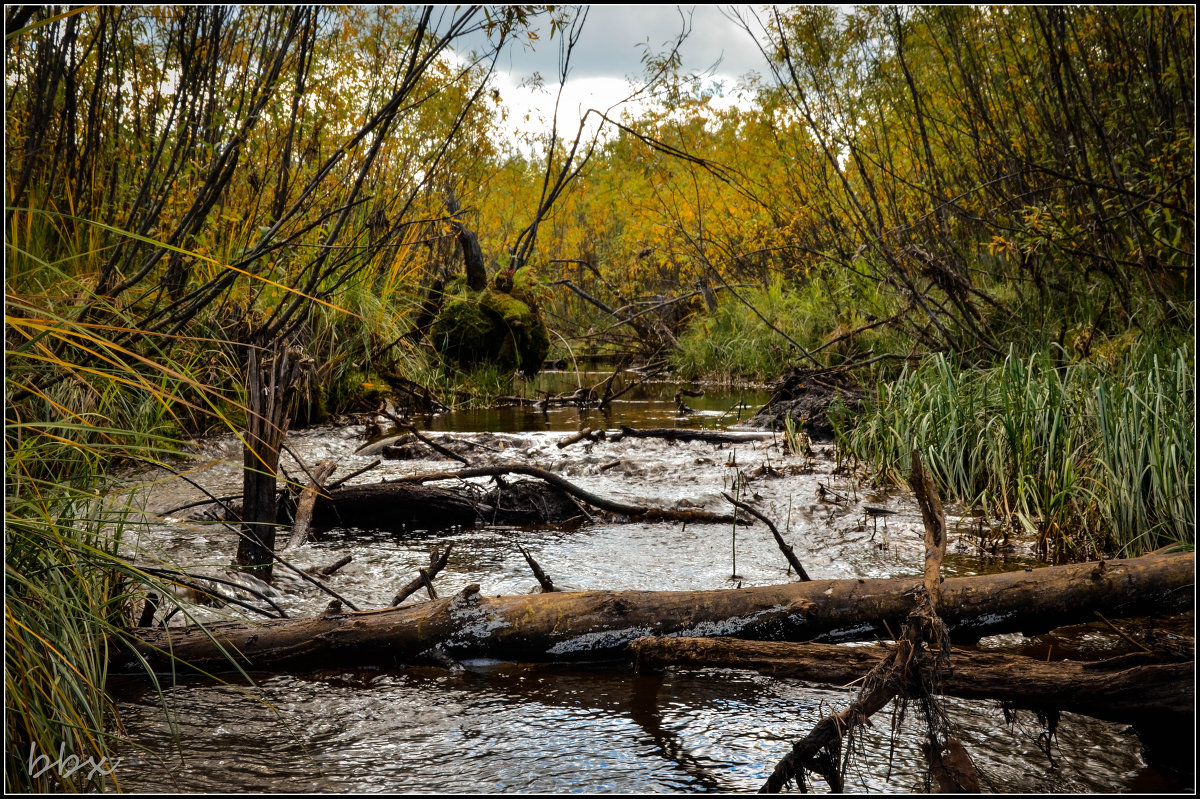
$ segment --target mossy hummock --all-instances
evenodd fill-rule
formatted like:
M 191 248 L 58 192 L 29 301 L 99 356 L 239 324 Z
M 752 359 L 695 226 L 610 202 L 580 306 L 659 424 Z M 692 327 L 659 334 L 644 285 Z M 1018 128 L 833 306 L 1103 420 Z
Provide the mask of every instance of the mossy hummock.
M 519 369 L 527 375 L 537 374 L 549 351 L 549 335 L 535 304 L 524 297 L 488 288 L 478 293 L 464 288 L 461 293 L 447 297 L 446 304 L 431 327 L 431 339 L 443 359 L 465 369 L 481 363 L 494 363 L 505 369 Z

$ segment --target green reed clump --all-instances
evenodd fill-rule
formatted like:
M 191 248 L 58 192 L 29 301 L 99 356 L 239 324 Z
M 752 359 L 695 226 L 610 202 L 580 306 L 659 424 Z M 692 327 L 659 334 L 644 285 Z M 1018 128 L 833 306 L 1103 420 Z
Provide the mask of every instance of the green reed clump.
M 1097 381 L 1093 395 L 1098 430 L 1097 463 L 1099 473 L 1097 501 L 1113 537 L 1124 552 L 1149 551 L 1171 543 L 1194 544 L 1195 515 L 1195 383 L 1194 354 L 1181 348 L 1163 357 L 1153 354 L 1142 357 L 1138 362 Z
M 110 745 L 115 712 L 105 689 L 108 635 L 115 630 L 127 598 L 116 552 L 117 537 L 106 539 L 97 529 L 96 501 L 79 496 L 46 502 L 32 501 L 10 503 L 5 534 L 5 664 L 6 790 L 11 791 L 79 791 L 104 788 L 104 777 L 89 766 L 73 772 L 48 765 L 63 753 L 111 768 Z
M 931 355 L 893 382 L 880 384 L 872 408 L 839 435 L 849 452 L 873 465 L 881 482 L 900 483 L 913 449 L 917 449 L 947 498 L 982 508 L 984 512 L 1036 535 L 1041 552 L 1058 558 L 1083 557 L 1109 552 L 1134 556 L 1169 543 L 1191 544 L 1194 539 L 1194 395 L 1190 387 L 1194 372 L 1192 352 L 1179 349 L 1163 360 L 1152 354 L 1127 356 L 1116 368 L 1094 363 L 1063 363 L 1049 351 L 1022 358 L 1011 352 L 1000 365 L 985 369 L 963 369 L 944 355 Z
M 209 392 L 180 360 L 137 357 L 118 341 L 120 325 L 84 323 L 67 318 L 52 306 L 9 293 L 6 323 L 5 482 L 5 788 L 15 792 L 88 791 L 119 787 L 120 771 L 112 774 L 111 744 L 120 724 L 106 688 L 110 646 L 120 645 L 131 623 L 134 606 L 150 591 L 169 602 L 174 594 L 159 580 L 134 567 L 122 538 L 131 523 L 128 503 L 105 495 L 120 464 L 157 459 L 177 449 L 178 409 L 191 402 L 180 391 L 207 397 Z M 79 362 L 85 354 L 92 357 L 87 367 Z
M 130 523 L 128 505 L 104 496 L 108 470 L 118 457 L 152 456 L 162 448 L 152 437 L 84 423 L 22 423 L 9 405 L 6 426 L 5 611 L 5 788 L 15 792 L 88 791 L 119 787 L 120 773 L 110 747 L 119 730 L 119 720 L 106 688 L 110 646 L 120 645 L 131 625 L 133 608 L 150 590 L 169 601 L 173 594 L 160 581 L 132 566 L 122 539 Z

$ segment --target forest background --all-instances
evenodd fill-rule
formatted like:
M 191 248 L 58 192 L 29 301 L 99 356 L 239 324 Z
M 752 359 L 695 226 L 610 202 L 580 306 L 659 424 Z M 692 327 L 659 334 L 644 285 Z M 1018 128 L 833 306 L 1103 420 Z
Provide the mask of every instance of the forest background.
M 7 780 L 18 790 L 30 744 L 104 753 L 110 707 L 103 689 L 106 642 L 127 625 L 134 588 L 155 579 L 131 565 L 114 531 L 134 522 L 103 495 L 119 465 L 166 459 L 190 438 L 244 426 L 248 353 L 290 348 L 304 355 L 299 425 L 423 386 L 448 404 L 482 401 L 513 390 L 513 375 L 494 366 L 462 369 L 441 359 L 423 316 L 462 268 L 462 230 L 477 233 L 488 277 L 520 285 L 552 332 L 553 358 L 632 353 L 668 362 L 684 377 L 772 380 L 798 370 L 841 369 L 869 392 L 865 410 L 843 421 L 838 443 L 885 480 L 901 480 L 912 447 L 920 449 L 944 494 L 1036 536 L 1047 555 L 1134 554 L 1194 541 L 1195 19 L 1193 7 L 862 7 L 850 15 L 820 7 L 739 12 L 770 68 L 740 87 L 745 103 L 722 103 L 702 76 L 683 72 L 677 48 L 646 52 L 637 112 L 558 113 L 556 128 L 527 143 L 501 139 L 506 107 L 494 83 L 497 57 L 546 30 L 534 46 L 561 49 L 563 67 L 586 28 L 584 10 L 563 8 L 10 7 L 6 8 L 5 348 Z M 453 49 L 469 35 L 488 42 L 468 58 Z

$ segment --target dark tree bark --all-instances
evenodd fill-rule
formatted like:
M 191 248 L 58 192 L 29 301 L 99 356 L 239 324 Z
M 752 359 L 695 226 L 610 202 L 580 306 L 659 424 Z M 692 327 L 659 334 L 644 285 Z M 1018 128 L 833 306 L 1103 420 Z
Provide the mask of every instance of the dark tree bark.
M 238 565 L 249 569 L 258 577 L 269 582 L 271 578 L 276 534 L 277 506 L 277 473 L 281 448 L 285 437 L 301 356 L 298 350 L 280 346 L 269 362 L 260 366 L 256 349 L 250 348 L 247 378 L 247 426 L 244 454 L 242 519 L 246 534 L 240 538 L 237 556 Z
M 477 593 L 405 607 L 300 620 L 216 623 L 202 631 L 196 628 L 133 631 L 136 648 L 155 668 L 172 668 L 172 658 L 209 670 L 231 669 L 228 653 L 249 669 L 311 668 L 410 662 L 436 650 L 459 658 L 483 656 L 521 660 L 597 659 L 620 656 L 631 641 L 649 635 L 721 635 L 764 640 L 859 639 L 890 638 L 884 623 L 898 630 L 912 608 L 912 593 L 924 585 L 920 578 L 809 581 L 736 590 L 657 592 L 635 591 L 595 591 L 484 598 Z M 1194 553 L 1183 553 L 944 580 L 938 612 L 955 639 L 1008 632 L 1039 631 L 1092 619 L 1096 609 L 1112 617 L 1169 613 L 1191 608 L 1194 598 Z M 113 669 L 138 672 L 141 664 L 125 648 L 114 646 Z
M 774 439 L 774 434 L 769 432 L 749 431 L 726 431 L 694 430 L 682 428 L 669 428 L 635 429 L 622 425 L 621 430 L 626 436 L 681 441 L 699 441 L 711 443 L 742 443 Z
M 1031 657 L 952 646 L 950 654 L 951 671 L 936 686 L 943 695 L 974 699 L 996 699 L 1023 709 L 1069 711 L 1120 723 L 1135 723 L 1154 716 L 1177 721 L 1194 713 L 1194 660 L 1160 663 L 1150 654 L 1096 662 L 1062 661 L 1048 662 Z M 851 684 L 896 651 L 892 644 L 870 647 L 823 644 L 680 637 L 676 638 L 645 638 L 631 643 L 631 650 L 640 668 L 659 668 L 669 666 L 747 669 L 777 677 L 789 677 L 837 687 Z
M 446 206 L 451 215 L 450 223 L 455 232 L 463 253 L 466 281 L 469 288 L 474 291 L 483 291 L 487 286 L 487 275 L 481 248 L 477 235 L 462 224 L 458 217 L 461 209 L 452 191 L 447 193 Z

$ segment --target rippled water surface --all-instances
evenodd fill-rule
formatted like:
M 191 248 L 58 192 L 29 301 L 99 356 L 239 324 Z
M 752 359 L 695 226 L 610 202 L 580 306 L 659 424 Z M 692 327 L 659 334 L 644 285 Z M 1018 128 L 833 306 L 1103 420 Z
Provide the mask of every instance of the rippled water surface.
M 127 739 L 116 776 L 129 791 L 334 792 L 720 792 L 757 790 L 783 754 L 827 712 L 844 707 L 851 692 L 727 669 L 670 670 L 659 676 L 637 675 L 625 664 L 532 665 L 481 661 L 384 671 L 356 663 L 348 651 L 345 671 L 255 676 L 256 687 L 187 680 L 158 694 L 133 681 L 114 684 Z M 546 467 L 590 491 L 625 501 L 727 511 L 722 492 L 734 493 L 774 519 L 814 579 L 918 575 L 924 546 L 919 510 L 910 497 L 869 493 L 848 474 L 836 474 L 832 449 L 818 445 L 814 458 L 793 457 L 772 440 L 724 445 L 631 439 L 556 447 L 566 433 L 583 427 L 715 425 L 753 412 L 766 396 L 710 391 L 700 414 L 677 417 L 670 385 L 596 420 L 569 408 L 522 421 L 527 408 L 490 421 L 478 414 L 437 418 L 426 425 L 479 462 L 514 461 Z M 301 569 L 319 568 L 349 553 L 355 559 L 332 578 L 329 585 L 361 607 L 380 607 L 428 561 L 431 547 L 455 544 L 448 567 L 435 581 L 441 596 L 478 582 L 489 596 L 530 592 L 537 585 L 515 543 L 520 542 L 563 589 L 711 589 L 780 583 L 794 578 L 764 526 L 635 524 L 599 517 L 575 529 L 485 527 L 434 532 L 334 529 L 286 556 Z M 1042 729 L 1030 716 L 1010 725 L 990 703 L 947 700 L 946 706 L 988 789 L 1007 792 L 1105 792 L 1160 788 L 1139 757 L 1138 739 L 1120 726 L 1064 714 L 1049 761 L 1037 742 Z M 152 521 L 138 536 L 146 555 L 214 573 L 230 564 L 237 546 L 227 528 L 187 521 L 168 511 L 203 496 L 181 481 L 146 473 L 162 481 L 142 496 Z M 891 741 L 892 711 L 884 710 L 865 731 L 847 782 L 848 791 L 900 793 L 923 789 L 924 763 L 917 710 L 910 708 Z M 294 431 L 289 444 L 307 463 L 334 457 L 343 475 L 374 460 L 354 453 L 363 443 L 363 426 Z M 240 493 L 240 442 L 230 438 L 205 443 L 190 463 L 189 477 L 221 496 Z M 292 616 L 317 615 L 330 597 L 279 570 L 276 602 Z M 953 519 L 949 573 L 968 574 L 998 566 L 978 558 L 976 525 Z M 448 468 L 445 460 L 387 461 L 354 483 Z M 897 511 L 878 525 L 865 514 L 864 504 Z M 200 618 L 217 618 L 228 611 L 200 607 Z M 285 455 L 284 469 L 300 472 Z

